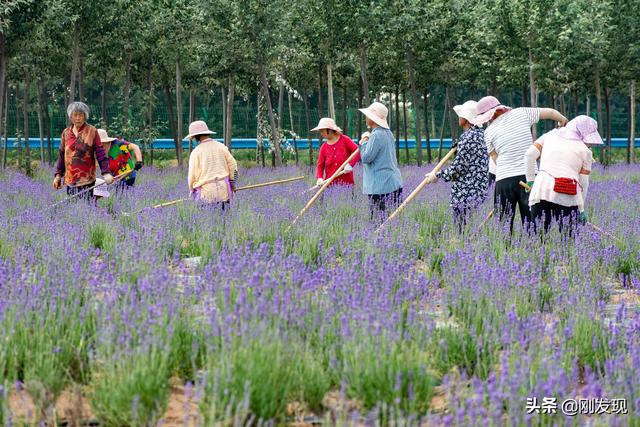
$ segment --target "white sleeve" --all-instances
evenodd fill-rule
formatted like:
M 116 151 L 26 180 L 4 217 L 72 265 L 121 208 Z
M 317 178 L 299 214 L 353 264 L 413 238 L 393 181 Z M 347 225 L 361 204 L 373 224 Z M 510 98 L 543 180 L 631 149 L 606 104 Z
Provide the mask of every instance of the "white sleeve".
M 579 176 L 579 180 L 581 188 L 581 207 L 579 204 L 579 211 L 582 212 L 585 210 L 586 203 L 586 199 L 589 185 L 589 175 L 584 174 L 580 174 Z
M 536 161 L 540 156 L 540 152 L 535 145 L 531 145 L 528 149 L 525 154 L 525 165 L 526 177 L 527 181 L 534 181 L 536 174 L 535 175 L 536 165 Z

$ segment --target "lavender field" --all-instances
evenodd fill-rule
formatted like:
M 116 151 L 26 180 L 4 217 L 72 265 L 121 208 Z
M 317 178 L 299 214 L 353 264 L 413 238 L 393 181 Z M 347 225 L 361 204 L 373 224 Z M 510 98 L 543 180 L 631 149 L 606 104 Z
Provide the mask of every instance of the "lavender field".
M 329 191 L 287 234 L 285 230 L 309 198 L 310 170 L 253 168 L 243 172 L 241 185 L 306 174 L 308 179 L 290 184 L 238 192 L 230 211 L 224 212 L 187 203 L 123 216 L 154 204 L 187 196 L 186 176 L 177 170 L 142 169 L 137 188 L 123 195 L 101 200 L 97 209 L 78 202 L 53 210 L 44 209 L 64 196 L 50 189 L 51 170 L 39 170 L 33 179 L 12 171 L 0 172 L 0 417 L 4 425 L 74 425 L 90 422 L 100 426 L 211 425 L 326 425 L 465 426 L 640 425 L 640 167 L 616 166 L 594 170 L 587 207 L 588 219 L 616 238 L 584 226 L 571 240 L 553 232 L 543 241 L 517 229 L 512 237 L 495 218 L 480 226 L 491 207 L 488 202 L 473 218 L 462 236 L 453 225 L 448 206 L 449 185 L 440 183 L 427 187 L 413 204 L 382 234 L 376 235 L 363 194 L 342 190 Z M 601 415 L 564 414 L 560 405 L 565 399 L 626 399 L 626 412 L 613 404 Z M 405 196 L 417 185 L 428 168 L 404 167 Z M 526 399 L 557 398 L 557 411 L 531 411 Z M 72 401 L 68 412 L 60 409 L 63 396 Z M 179 396 L 178 415 L 166 415 Z

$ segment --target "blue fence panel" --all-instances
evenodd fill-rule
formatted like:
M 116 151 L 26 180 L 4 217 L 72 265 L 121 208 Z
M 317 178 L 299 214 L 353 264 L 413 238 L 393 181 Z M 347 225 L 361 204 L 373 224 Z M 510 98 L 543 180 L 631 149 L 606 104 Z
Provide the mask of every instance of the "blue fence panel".
M 233 149 L 257 149 L 257 143 L 255 138 L 234 138 L 231 145 Z M 174 149 L 175 145 L 173 139 L 156 139 L 153 145 L 154 149 Z M 628 144 L 628 139 L 624 138 L 612 138 L 612 148 L 626 148 Z M 29 140 L 31 149 L 37 149 L 41 146 L 39 138 L 30 138 Z M 308 149 L 308 139 L 297 140 L 297 145 L 299 150 Z M 8 149 L 17 149 L 17 138 L 8 138 Z M 440 139 L 430 139 L 430 145 L 433 150 L 439 147 Z M 443 139 L 443 148 L 447 149 L 451 147 L 451 138 Z M 415 139 L 408 139 L 408 148 L 415 148 L 416 144 Z M 52 138 L 53 146 L 57 149 L 60 143 L 60 138 Z M 319 141 L 318 139 L 312 139 L 313 148 L 317 150 Z M 183 148 L 188 150 L 188 140 L 183 140 Z M 400 140 L 400 147 L 404 149 L 405 145 L 404 140 Z M 640 147 L 640 138 L 636 138 L 636 147 Z M 426 149 L 426 140 L 422 140 L 422 147 Z M 268 140 L 264 140 L 265 147 L 269 146 Z M 293 140 L 286 141 L 293 147 Z M 47 146 L 47 140 L 44 141 L 45 149 Z M 24 139 L 22 143 L 24 148 Z

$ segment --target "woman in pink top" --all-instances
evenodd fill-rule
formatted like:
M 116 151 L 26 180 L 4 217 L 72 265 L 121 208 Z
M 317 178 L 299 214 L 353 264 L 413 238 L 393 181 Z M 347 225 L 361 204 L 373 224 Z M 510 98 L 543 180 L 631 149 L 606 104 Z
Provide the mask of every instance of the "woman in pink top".
M 317 180 L 316 185 L 322 185 L 326 179 L 330 178 L 358 147 L 350 138 L 343 134 L 341 129 L 337 126 L 334 120 L 330 118 L 321 118 L 318 125 L 310 131 L 319 131 L 321 135 L 327 142 L 323 144 L 320 149 L 317 164 Z M 359 160 L 359 153 L 346 166 L 343 173 L 334 180 L 330 185 L 354 185 L 354 179 L 352 171 L 353 167 Z
M 587 116 L 582 115 L 571 120 L 564 128 L 552 130 L 539 138 L 527 151 L 525 155 L 526 177 L 531 188 L 529 196 L 529 202 L 534 222 L 543 221 L 545 231 L 548 231 L 552 220 L 558 221 L 562 230 L 562 222 L 568 222 L 571 226 L 579 216 L 581 222 L 587 221 L 584 211 L 590 173 L 593 161 L 592 151 L 586 146 L 604 144 L 597 130 L 597 124 L 595 120 Z M 535 165 L 538 158 L 540 159 L 539 173 L 535 175 Z

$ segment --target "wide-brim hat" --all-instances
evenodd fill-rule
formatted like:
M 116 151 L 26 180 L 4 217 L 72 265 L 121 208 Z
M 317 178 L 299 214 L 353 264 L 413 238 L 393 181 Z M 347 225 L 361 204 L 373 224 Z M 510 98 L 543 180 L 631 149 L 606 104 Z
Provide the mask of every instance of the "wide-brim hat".
M 105 142 L 111 142 L 117 139 L 115 138 L 109 137 L 107 131 L 104 129 L 98 129 L 98 131 L 97 131 L 100 138 L 100 141 L 104 143 Z
M 358 110 L 361 112 L 379 126 L 385 128 L 389 129 L 389 125 L 387 121 L 388 111 L 386 106 L 379 102 L 373 102 L 369 107 L 360 109 Z
M 476 108 L 478 103 L 473 100 L 470 100 L 461 105 L 456 105 L 452 108 L 458 116 L 470 122 L 477 117 Z
M 190 139 L 197 135 L 211 135 L 217 133 L 208 129 L 207 124 L 203 121 L 193 121 L 189 126 L 189 134 L 183 139 Z
M 500 103 L 500 102 L 496 97 L 490 96 L 486 96 L 479 100 L 476 107 L 476 117 L 470 122 L 475 125 L 480 126 L 491 120 L 495 114 L 496 111 L 501 110 L 510 110 L 511 108 Z
M 334 119 L 330 118 L 320 118 L 318 125 L 314 128 L 310 130 L 314 132 L 317 131 L 324 129 L 327 129 L 334 130 L 334 131 L 342 133 L 342 129 L 341 128 L 337 126 Z

